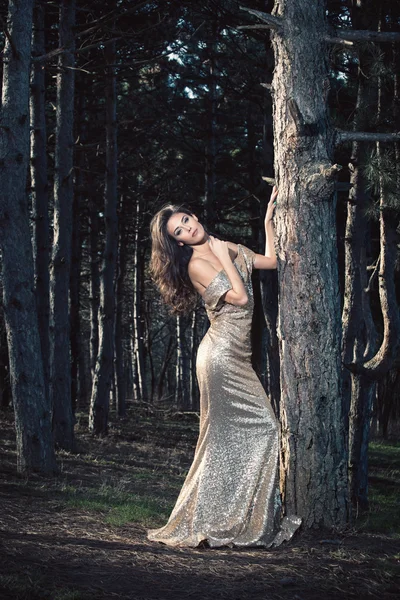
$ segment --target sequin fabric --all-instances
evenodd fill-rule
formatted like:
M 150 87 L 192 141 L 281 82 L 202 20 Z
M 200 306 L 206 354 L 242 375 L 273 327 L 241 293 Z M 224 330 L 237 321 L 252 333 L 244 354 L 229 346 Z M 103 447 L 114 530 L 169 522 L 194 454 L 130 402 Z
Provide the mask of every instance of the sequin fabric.
M 280 523 L 281 506 L 278 482 L 278 453 L 279 441 L 278 424 L 267 396 L 251 364 L 250 329 L 254 304 L 251 276 L 255 253 L 239 244 L 235 265 L 245 285 L 249 300 L 245 306 L 240 307 L 224 302 L 224 295 L 232 286 L 224 270 L 220 271 L 205 290 L 204 299 L 210 326 L 198 349 L 197 362 L 197 375 L 200 391 L 200 431 L 193 462 L 167 524 L 162 528 L 148 531 L 148 539 L 174 546 L 195 547 L 204 540 L 212 547 L 225 546 L 267 546 L 278 545 L 284 540 L 289 540 L 301 523 L 297 516 L 287 517 Z

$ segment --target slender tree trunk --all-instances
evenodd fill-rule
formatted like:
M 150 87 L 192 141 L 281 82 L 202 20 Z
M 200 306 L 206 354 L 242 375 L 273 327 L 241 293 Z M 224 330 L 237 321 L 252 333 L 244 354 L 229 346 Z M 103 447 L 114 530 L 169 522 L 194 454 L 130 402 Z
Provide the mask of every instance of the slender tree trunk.
M 69 289 L 70 279 L 73 208 L 73 150 L 74 140 L 73 135 L 75 63 L 74 52 L 75 0 L 62 0 L 60 4 L 59 44 L 67 50 L 59 56 L 57 83 L 57 112 L 54 193 L 54 232 L 50 278 L 50 395 L 53 408 L 53 427 L 56 444 L 61 448 L 74 450 L 74 422 L 71 398 L 71 375 Z
M 208 66 L 209 70 L 208 83 L 207 110 L 207 118 L 208 122 L 205 155 L 205 216 L 207 221 L 211 224 L 215 222 L 215 204 L 216 182 L 216 165 L 217 143 L 216 137 L 217 129 L 217 88 L 216 65 L 216 51 L 217 25 L 214 19 L 212 26 L 211 38 L 208 44 Z
M 365 207 L 368 199 L 367 184 L 363 171 L 367 156 L 365 145 L 358 142 L 353 142 L 351 161 L 351 185 L 347 207 L 345 238 L 345 285 L 342 317 L 343 337 L 343 364 L 354 363 L 360 364 L 372 356 L 375 350 L 376 329 L 373 322 L 368 291 L 366 242 L 369 232 L 369 227 L 365 213 Z M 344 412 L 348 414 L 349 448 L 349 489 L 352 502 L 355 506 L 366 507 L 368 495 L 368 467 L 367 454 L 369 435 L 369 426 L 376 383 L 361 373 L 352 373 L 346 369 L 343 374 Z M 358 89 L 356 107 L 353 123 L 353 131 L 364 130 L 368 122 L 373 93 L 368 67 L 370 59 L 366 53 L 360 50 L 358 76 Z M 359 24 L 354 14 L 355 26 L 368 25 L 364 20 Z
M 181 317 L 177 315 L 176 320 L 176 349 L 175 372 L 175 407 L 178 408 L 182 405 L 183 390 L 183 379 L 182 356 L 182 336 Z
M 26 185 L 29 162 L 29 89 L 33 0 L 9 1 L 7 28 L 11 38 L 6 41 L 4 52 L 0 149 L 0 173 L 2 184 L 0 188 L 0 246 L 2 254 L 3 297 L 9 356 L 11 384 L 15 415 L 17 450 L 17 467 L 19 472 L 38 471 L 44 473 L 53 473 L 56 469 L 51 426 L 51 410 L 46 394 L 34 284 L 34 265 L 30 233 Z
M 117 100 L 115 64 L 116 60 L 116 53 L 115 42 L 106 42 L 105 53 L 107 65 L 106 100 L 106 129 L 107 133 L 106 148 L 106 158 L 105 217 L 105 243 L 101 276 L 100 305 L 99 348 L 93 385 L 89 421 L 89 428 L 97 435 L 107 435 L 110 392 L 113 374 L 115 301 L 114 291 L 114 280 L 116 269 L 118 246 L 117 199 L 117 158 L 117 127 L 116 104 Z
M 119 417 L 124 417 L 126 414 L 126 388 L 124 362 L 123 341 L 123 304 L 125 293 L 125 284 L 127 259 L 126 244 L 127 240 L 126 225 L 121 222 L 120 231 L 120 236 L 118 258 L 118 273 L 116 287 L 116 314 L 115 337 L 115 366 L 117 387 L 116 406 L 116 412 Z M 121 214 L 124 214 L 126 207 L 125 197 L 123 197 L 121 203 Z
M 164 388 L 167 381 L 167 373 L 168 367 L 171 361 L 174 349 L 173 339 L 172 336 L 169 336 L 168 343 L 165 352 L 164 359 L 162 363 L 158 379 L 157 388 L 157 399 L 162 401 L 164 390 Z
M 93 181 L 89 177 L 89 237 L 90 259 L 90 359 L 91 387 L 93 384 L 96 362 L 98 352 L 99 334 L 98 314 L 99 308 L 100 283 L 99 270 L 98 247 L 99 225 L 99 218 L 95 195 L 93 191 Z
M 133 303 L 134 333 L 134 356 L 136 368 L 136 375 L 137 385 L 136 400 L 142 400 L 147 399 L 147 388 L 145 364 L 144 337 L 142 313 L 142 283 L 140 241 L 139 237 L 140 231 L 141 214 L 140 195 L 137 195 L 134 248 L 134 299 Z
M 199 394 L 196 376 L 196 374 L 197 334 L 196 336 L 197 328 L 198 314 L 197 310 L 193 310 L 192 315 L 190 333 L 190 397 L 191 395 L 190 408 L 191 410 L 195 411 L 199 410 Z
M 45 70 L 43 65 L 34 62 L 31 75 L 30 118 L 31 122 L 31 177 L 33 224 L 33 243 L 35 274 L 35 286 L 43 364 L 46 395 L 49 396 L 49 384 L 50 372 L 49 368 L 50 352 L 49 327 L 50 308 L 49 291 L 49 268 L 50 248 L 48 202 L 47 151 L 47 144 L 45 110 Z M 33 45 L 32 52 L 33 56 L 45 55 L 45 7 L 37 1 L 34 8 L 33 37 Z
M 82 216 L 85 214 L 84 201 L 87 188 L 85 169 L 85 159 L 83 150 L 79 149 L 76 163 L 77 167 L 76 171 L 75 192 L 73 206 L 72 251 L 70 287 L 70 310 L 71 334 L 70 340 L 71 348 L 71 395 L 73 410 L 85 406 L 88 391 L 86 374 L 85 355 L 82 334 L 81 302 L 82 284 L 81 270 L 82 266 L 83 230 Z M 77 100 L 78 130 L 78 136 L 81 144 L 85 144 L 87 140 L 85 113 L 85 97 L 81 78 Z
M 276 216 L 277 244 L 279 263 L 279 306 L 278 329 L 281 362 L 282 490 L 286 512 L 300 515 L 306 528 L 340 526 L 345 524 L 348 515 L 347 496 L 347 467 L 340 383 L 340 303 L 337 267 L 336 231 L 333 175 L 336 169 L 331 163 L 332 150 L 326 103 L 328 84 L 327 48 L 324 39 L 326 33 L 325 4 L 322 0 L 276 0 L 274 13 L 279 21 L 279 29 L 271 34 L 275 57 L 275 69 L 273 81 L 275 172 L 280 193 Z

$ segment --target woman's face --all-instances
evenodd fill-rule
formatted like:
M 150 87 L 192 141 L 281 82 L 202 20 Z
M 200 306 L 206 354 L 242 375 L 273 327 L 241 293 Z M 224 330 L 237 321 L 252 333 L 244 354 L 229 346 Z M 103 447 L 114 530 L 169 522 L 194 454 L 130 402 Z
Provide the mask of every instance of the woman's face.
M 179 212 L 172 215 L 167 222 L 167 230 L 170 236 L 177 240 L 179 245 L 195 245 L 204 241 L 205 231 L 195 215 L 187 215 L 189 214 Z

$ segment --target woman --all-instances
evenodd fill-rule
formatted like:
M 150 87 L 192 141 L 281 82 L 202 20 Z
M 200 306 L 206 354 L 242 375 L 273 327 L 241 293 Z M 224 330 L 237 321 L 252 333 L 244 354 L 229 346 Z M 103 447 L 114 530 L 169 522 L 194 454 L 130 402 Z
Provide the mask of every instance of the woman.
M 273 211 L 278 190 L 274 187 L 265 217 L 266 249 L 265 256 L 255 253 L 242 245 L 220 240 L 208 234 L 195 215 L 183 208 L 166 206 L 154 216 L 151 224 L 152 246 L 151 270 L 164 299 L 177 313 L 193 307 L 198 293 L 202 296 L 211 325 L 199 347 L 196 366 L 200 393 L 200 431 L 194 459 L 168 523 L 160 529 L 148 531 L 148 539 L 171 545 L 194 547 L 204 542 L 211 546 L 271 546 L 291 537 L 301 522 L 297 517 L 285 518 L 282 528 L 278 533 L 281 507 L 278 483 L 278 424 L 267 396 L 251 364 L 250 330 L 254 303 L 251 279 L 252 269 L 276 269 L 277 261 L 274 246 Z

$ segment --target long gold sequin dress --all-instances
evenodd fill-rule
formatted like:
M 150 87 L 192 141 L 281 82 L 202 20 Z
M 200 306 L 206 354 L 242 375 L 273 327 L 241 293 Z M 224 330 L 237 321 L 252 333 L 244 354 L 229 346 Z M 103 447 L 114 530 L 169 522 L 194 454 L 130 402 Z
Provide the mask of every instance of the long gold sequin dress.
M 280 497 L 278 483 L 278 424 L 267 396 L 251 364 L 250 330 L 254 303 L 251 276 L 255 253 L 244 246 L 238 244 L 238 253 L 234 263 L 245 285 L 249 300 L 245 307 L 240 307 L 224 302 L 223 296 L 232 286 L 224 270 L 220 271 L 205 290 L 204 302 L 211 325 L 199 346 L 196 365 L 200 394 L 200 431 L 193 462 L 167 524 L 162 528 L 148 531 L 148 539 L 174 546 L 195 547 L 204 540 L 211 546 L 271 546 L 291 537 L 300 524 L 298 517 L 286 517 L 280 526 Z

